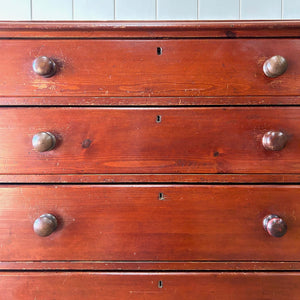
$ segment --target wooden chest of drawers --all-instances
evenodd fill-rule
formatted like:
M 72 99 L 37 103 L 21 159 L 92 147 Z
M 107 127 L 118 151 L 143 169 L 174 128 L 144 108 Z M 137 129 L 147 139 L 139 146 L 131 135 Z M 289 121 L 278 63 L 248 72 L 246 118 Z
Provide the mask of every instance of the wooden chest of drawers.
M 0 299 L 252 299 L 300 299 L 300 115 L 300 21 L 269 22 L 114 22 L 96 23 L 46 22 L 22 23 L 0 22 L 0 61 L 2 68 L 0 76 Z

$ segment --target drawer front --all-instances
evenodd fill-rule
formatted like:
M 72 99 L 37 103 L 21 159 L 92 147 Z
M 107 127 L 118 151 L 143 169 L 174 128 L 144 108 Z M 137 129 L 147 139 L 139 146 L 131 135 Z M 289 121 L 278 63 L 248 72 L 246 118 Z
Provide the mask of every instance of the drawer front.
M 185 40 L 9 40 L 2 40 L 0 50 L 0 65 L 5 72 L 0 73 L 0 96 L 103 96 L 107 97 L 116 96 L 224 96 L 243 95 L 247 96 L 256 95 L 262 96 L 279 95 L 300 95 L 300 63 L 298 57 L 300 49 L 300 39 L 224 39 Z M 264 62 L 275 55 L 282 55 L 288 63 L 288 69 L 284 74 L 276 78 L 269 78 L 264 75 L 263 68 Z M 45 78 L 35 73 L 32 66 L 34 60 L 42 55 L 52 59 L 57 66 L 55 75 L 49 78 Z
M 300 257 L 300 217 L 300 190 L 299 186 L 254 186 L 151 185 L 91 185 L 43 186 L 20 185 L 1 187 L 0 200 L 1 205 L 0 220 L 1 261 L 88 260 L 109 261 L 206 261 L 226 260 L 237 261 L 243 260 L 262 261 L 299 261 Z M 44 214 L 55 216 L 58 224 L 56 230 L 46 237 L 40 237 L 33 230 L 34 221 Z M 287 226 L 287 233 L 280 238 L 273 237 L 263 228 L 263 219 L 269 215 L 277 215 Z M 44 230 L 48 230 L 52 224 L 46 226 L 44 221 Z M 41 228 L 35 227 L 36 232 L 40 234 Z
M 221 173 L 241 174 L 250 173 L 300 173 L 300 108 L 296 107 L 226 108 L 221 108 L 79 108 L 0 108 L 0 134 L 2 141 L 0 149 L 0 174 L 126 174 L 143 174 L 147 173 L 164 174 L 177 173 L 186 174 Z M 35 146 L 39 151 L 33 150 L 32 137 L 41 132 L 50 132 L 57 141 L 53 150 L 42 152 L 41 145 Z M 44 142 L 44 136 L 34 140 Z M 280 150 L 271 146 L 281 146 Z M 273 133 L 279 136 L 272 138 Z
M 300 273 L 219 273 L 124 273 L 112 273 L 80 272 L 46 273 L 19 272 L 9 273 L 0 273 L 0 287 L 2 299 L 20 299 L 24 300 L 39 299 L 49 300 L 54 299 L 101 299 L 105 300 L 114 299 L 168 299 L 172 300 L 217 299 L 227 300 L 238 299 L 249 300 L 258 299 L 265 300 L 269 299 L 288 300 L 298 300 L 300 295 Z

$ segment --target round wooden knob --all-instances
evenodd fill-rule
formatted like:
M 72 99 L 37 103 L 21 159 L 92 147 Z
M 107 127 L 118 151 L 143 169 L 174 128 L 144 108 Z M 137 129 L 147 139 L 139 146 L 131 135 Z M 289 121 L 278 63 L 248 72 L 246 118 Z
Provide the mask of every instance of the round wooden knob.
M 268 150 L 278 151 L 283 149 L 285 146 L 288 140 L 288 138 L 286 134 L 282 132 L 278 131 L 279 132 L 274 131 L 270 131 L 266 133 L 265 133 L 262 139 L 262 143 L 265 149 Z
M 287 62 L 285 58 L 279 55 L 277 55 L 272 57 L 266 61 L 265 62 L 263 66 L 263 70 L 266 76 L 272 78 L 277 77 L 281 75 L 286 71 L 288 66 Z
M 39 152 L 43 152 L 52 150 L 55 147 L 56 143 L 56 139 L 54 135 L 52 133 L 48 132 L 42 132 L 35 134 L 32 139 L 32 144 L 34 149 Z
M 52 59 L 45 56 L 41 56 L 41 57 L 36 58 L 33 63 L 33 69 L 35 73 L 41 76 L 46 77 L 50 77 L 54 75 L 56 71 L 56 65 L 54 61 Z
M 33 227 L 35 233 L 40 236 L 43 237 L 49 236 L 50 234 L 54 232 L 57 227 L 57 219 L 51 214 L 44 214 L 35 220 Z
M 283 219 L 276 215 L 269 215 L 264 218 L 263 223 L 264 228 L 268 233 L 270 236 L 277 237 L 281 237 L 286 234 L 287 230 L 287 226 Z

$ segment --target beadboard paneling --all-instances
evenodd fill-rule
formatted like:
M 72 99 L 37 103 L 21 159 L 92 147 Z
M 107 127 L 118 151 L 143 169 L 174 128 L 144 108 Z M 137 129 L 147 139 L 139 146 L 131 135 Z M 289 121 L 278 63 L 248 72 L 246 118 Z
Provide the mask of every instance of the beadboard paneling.
M 30 20 L 31 18 L 31 4 L 30 0 L 0 0 L 0 20 Z
M 283 7 L 282 15 L 283 19 L 300 19 L 300 0 L 282 0 L 283 2 L 282 9 Z
M 114 18 L 114 0 L 73 0 L 73 4 L 74 20 L 113 20 Z
M 197 19 L 197 0 L 176 0 L 178 1 L 170 0 L 158 0 L 157 3 L 157 19 L 162 20 L 193 20 Z
M 0 0 L 0 20 L 103 20 L 197 20 L 253 20 L 300 19 L 300 0 L 9 0 Z
M 255 20 L 256 19 L 281 19 L 281 0 L 241 0 L 240 15 L 241 19 Z
M 115 0 L 115 19 L 120 20 L 155 20 L 156 16 L 156 1 L 154 0 Z
M 72 20 L 73 16 L 72 0 L 32 0 L 32 20 Z
M 199 0 L 199 11 L 198 15 L 200 20 L 216 20 L 220 19 L 233 20 L 239 19 L 239 0 L 225 0 L 227 1 L 221 0 Z

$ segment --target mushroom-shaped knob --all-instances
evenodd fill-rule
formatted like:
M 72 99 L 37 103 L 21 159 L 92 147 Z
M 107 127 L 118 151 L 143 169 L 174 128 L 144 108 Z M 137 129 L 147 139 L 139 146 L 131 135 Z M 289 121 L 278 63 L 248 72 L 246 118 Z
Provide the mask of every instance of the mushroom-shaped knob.
M 281 75 L 286 71 L 288 66 L 287 62 L 285 58 L 279 55 L 276 55 L 266 60 L 263 66 L 263 70 L 266 76 L 272 78 L 277 77 Z
M 35 59 L 32 66 L 35 73 L 43 77 L 50 77 L 54 75 L 56 71 L 56 65 L 54 61 L 50 58 L 45 56 L 42 56 Z
M 273 214 L 266 216 L 263 221 L 263 226 L 264 228 L 270 236 L 277 237 L 281 237 L 286 234 L 287 230 L 287 226 L 283 219 L 276 215 L 271 215 Z
M 265 149 L 268 150 L 278 151 L 283 149 L 285 146 L 288 140 L 288 138 L 286 134 L 282 132 L 278 131 L 270 131 L 266 133 L 265 133 L 262 139 L 262 143 Z
M 54 135 L 52 133 L 48 132 L 42 132 L 35 134 L 32 139 L 32 144 L 34 149 L 39 152 L 43 152 L 52 150 L 55 147 L 56 143 L 56 139 Z
M 50 234 L 54 232 L 57 227 L 57 219 L 51 214 L 44 214 L 35 220 L 33 227 L 35 233 L 40 236 L 43 237 L 49 236 Z

